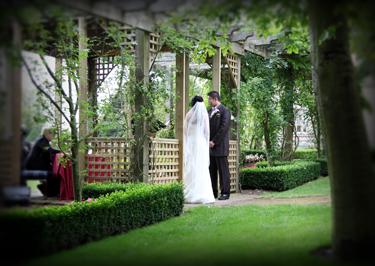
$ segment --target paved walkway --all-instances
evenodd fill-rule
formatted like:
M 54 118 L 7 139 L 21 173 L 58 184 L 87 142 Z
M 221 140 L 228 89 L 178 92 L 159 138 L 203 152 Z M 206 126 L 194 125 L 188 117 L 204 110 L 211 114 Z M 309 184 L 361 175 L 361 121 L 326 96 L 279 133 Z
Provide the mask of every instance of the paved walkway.
M 248 205 L 252 204 L 261 205 L 288 204 L 308 205 L 311 204 L 330 204 L 331 200 L 330 195 L 313 195 L 299 196 L 277 197 L 263 197 L 258 195 L 248 194 L 235 193 L 231 195 L 229 200 L 220 200 L 216 199 L 215 203 L 209 204 L 191 204 L 185 203 L 184 208 L 189 208 L 201 206 L 216 206 L 220 207 L 229 206 Z M 71 202 L 71 200 L 58 201 L 58 197 L 50 198 L 46 199 L 48 200 L 43 200 L 42 195 L 39 191 L 33 191 L 31 197 L 31 205 L 47 205 L 62 206 L 66 204 Z
M 311 205 L 309 204 L 330 204 L 331 200 L 330 195 L 313 195 L 301 196 L 279 197 L 264 197 L 246 194 L 235 193 L 231 195 L 229 200 L 218 200 L 216 199 L 215 203 L 209 204 L 191 204 L 185 203 L 184 208 L 188 208 L 202 206 L 216 206 L 220 207 L 227 206 L 250 205 L 250 204 L 263 205 L 286 204 Z

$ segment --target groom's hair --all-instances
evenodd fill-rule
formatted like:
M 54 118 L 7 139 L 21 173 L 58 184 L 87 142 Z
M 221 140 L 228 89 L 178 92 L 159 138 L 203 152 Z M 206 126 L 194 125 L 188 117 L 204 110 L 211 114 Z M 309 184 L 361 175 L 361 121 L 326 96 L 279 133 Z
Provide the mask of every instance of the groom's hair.
M 193 107 L 196 103 L 197 102 L 203 102 L 203 98 L 200 96 L 194 96 L 191 101 L 191 106 Z
M 220 97 L 219 93 L 215 91 L 212 91 L 207 94 L 207 95 L 211 97 L 213 99 L 217 98 L 218 100 L 219 101 L 220 101 Z

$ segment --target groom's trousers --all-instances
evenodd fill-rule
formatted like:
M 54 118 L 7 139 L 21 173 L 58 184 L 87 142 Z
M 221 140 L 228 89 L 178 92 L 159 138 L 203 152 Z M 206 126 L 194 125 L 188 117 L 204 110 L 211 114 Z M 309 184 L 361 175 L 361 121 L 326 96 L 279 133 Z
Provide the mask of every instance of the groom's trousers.
M 222 156 L 218 157 L 210 156 L 210 164 L 209 169 L 211 178 L 211 182 L 213 190 L 214 196 L 217 197 L 218 195 L 218 185 L 217 183 L 218 177 L 217 175 L 219 171 L 220 185 L 221 195 L 226 194 L 226 195 L 230 195 L 230 176 L 228 160 L 227 156 Z

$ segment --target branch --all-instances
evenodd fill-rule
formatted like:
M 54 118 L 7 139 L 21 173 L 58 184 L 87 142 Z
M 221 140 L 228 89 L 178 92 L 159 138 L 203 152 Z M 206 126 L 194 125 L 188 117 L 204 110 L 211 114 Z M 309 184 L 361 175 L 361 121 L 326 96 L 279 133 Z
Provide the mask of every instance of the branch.
M 44 58 L 40 53 L 39 55 L 42 61 L 48 72 L 55 82 L 58 87 L 60 88 L 62 96 L 63 96 L 65 100 L 69 103 L 71 102 L 71 100 L 66 94 L 62 87 L 62 85 L 50 68 Z
M 32 82 L 40 92 L 44 94 L 57 109 L 62 115 L 68 123 L 70 126 L 71 124 L 71 122 L 70 121 L 62 110 L 60 106 L 53 100 L 51 96 L 42 89 L 40 85 L 37 84 L 31 72 L 31 71 L 23 57 L 20 55 L 22 59 L 23 63 L 25 66 L 27 70 Z

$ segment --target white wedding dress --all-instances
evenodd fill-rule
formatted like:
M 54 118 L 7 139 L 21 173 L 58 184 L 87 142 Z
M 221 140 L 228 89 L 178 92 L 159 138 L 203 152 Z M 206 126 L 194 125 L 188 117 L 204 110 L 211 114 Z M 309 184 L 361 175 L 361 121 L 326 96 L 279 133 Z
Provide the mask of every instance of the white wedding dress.
M 184 123 L 184 132 L 185 136 L 184 147 L 184 175 L 183 179 L 184 187 L 185 202 L 190 203 L 195 203 L 206 204 L 216 202 L 213 194 L 209 170 L 209 123 L 207 111 L 203 102 L 197 102 L 186 116 Z

